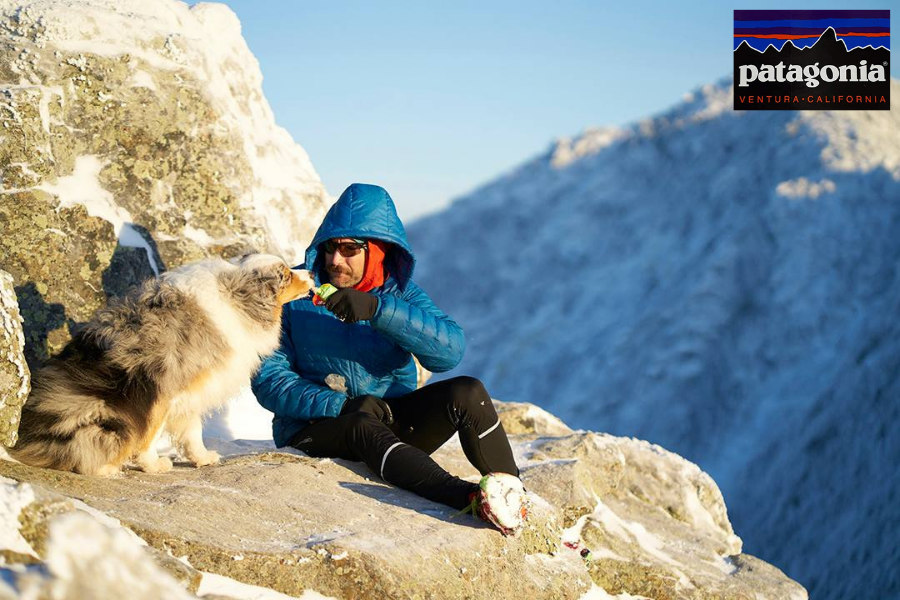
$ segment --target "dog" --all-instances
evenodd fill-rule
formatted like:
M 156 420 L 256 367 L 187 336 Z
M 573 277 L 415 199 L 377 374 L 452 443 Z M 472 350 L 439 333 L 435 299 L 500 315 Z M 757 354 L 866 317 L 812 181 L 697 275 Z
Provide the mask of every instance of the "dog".
M 230 260 L 215 259 L 187 265 L 145 282 L 135 292 L 97 312 L 83 329 L 35 375 L 30 396 L 23 407 L 17 444 L 10 451 L 14 458 L 26 464 L 96 476 L 115 475 L 131 458 L 146 473 L 166 472 L 173 467 L 170 458 L 158 456 L 154 445 L 165 429 L 188 459 L 198 467 L 219 462 L 219 454 L 205 448 L 202 438 L 202 415 L 225 404 L 249 379 L 264 358 L 279 347 L 282 305 L 308 294 L 315 284 L 308 272 L 291 270 L 278 256 L 251 254 Z

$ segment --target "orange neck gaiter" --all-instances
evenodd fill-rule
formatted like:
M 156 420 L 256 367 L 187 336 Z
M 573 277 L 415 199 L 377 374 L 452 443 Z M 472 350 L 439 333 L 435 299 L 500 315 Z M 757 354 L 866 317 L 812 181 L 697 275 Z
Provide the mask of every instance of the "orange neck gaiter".
M 354 286 L 357 291 L 368 292 L 383 285 L 385 280 L 385 272 L 384 261 L 389 244 L 383 241 L 374 239 L 369 239 L 365 270 L 362 280 Z

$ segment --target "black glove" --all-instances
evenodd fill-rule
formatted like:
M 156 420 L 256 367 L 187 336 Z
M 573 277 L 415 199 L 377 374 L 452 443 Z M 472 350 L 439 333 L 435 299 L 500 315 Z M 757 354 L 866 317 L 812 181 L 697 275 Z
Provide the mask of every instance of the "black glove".
M 344 415 L 350 413 L 359 411 L 368 413 L 374 416 L 387 425 L 391 425 L 394 421 L 391 409 L 387 403 L 382 399 L 372 395 L 362 395 L 347 400 L 342 408 L 340 415 Z
M 325 302 L 325 307 L 343 321 L 353 323 L 362 320 L 370 320 L 374 315 L 378 307 L 378 299 L 375 295 L 349 288 L 344 288 L 332 294 Z

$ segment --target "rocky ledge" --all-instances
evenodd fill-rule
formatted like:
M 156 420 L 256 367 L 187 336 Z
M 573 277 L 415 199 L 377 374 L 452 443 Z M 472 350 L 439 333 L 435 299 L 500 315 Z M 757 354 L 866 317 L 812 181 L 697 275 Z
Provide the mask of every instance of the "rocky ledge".
M 362 464 L 275 451 L 268 443 L 228 442 L 218 448 L 229 456 L 220 466 L 194 469 L 185 465 L 158 476 L 130 470 L 117 478 L 101 479 L 29 467 L 9 460 L 0 461 L 5 504 L 18 514 L 19 545 L 3 550 L 7 564 L 47 562 L 55 547 L 54 528 L 71 527 L 72 514 L 88 512 L 105 523 L 119 523 L 148 544 L 141 568 L 166 569 L 165 586 L 179 580 L 186 598 L 203 591 L 200 580 L 215 574 L 292 596 L 316 593 L 338 598 L 520 598 L 641 597 L 659 599 L 763 598 L 806 599 L 806 590 L 772 566 L 741 552 L 741 540 L 733 533 L 722 497 L 713 480 L 695 465 L 648 442 L 571 429 L 534 405 L 497 403 L 534 502 L 532 522 L 519 538 L 505 538 L 479 521 L 381 482 Z M 39 577 L 34 569 L 6 566 L 3 578 L 23 590 L 28 582 L 46 585 L 92 567 L 93 562 L 76 551 L 63 569 L 44 568 Z M 436 453 L 436 459 L 452 472 L 476 480 L 455 438 Z

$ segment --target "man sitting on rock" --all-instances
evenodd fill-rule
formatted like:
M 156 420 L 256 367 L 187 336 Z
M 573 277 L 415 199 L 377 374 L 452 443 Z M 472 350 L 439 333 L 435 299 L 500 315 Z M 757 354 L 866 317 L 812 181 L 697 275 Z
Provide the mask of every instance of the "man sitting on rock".
M 290 445 L 312 456 L 362 461 L 385 481 L 451 507 L 471 510 L 506 533 L 515 533 L 524 523 L 524 492 L 510 445 L 490 398 L 480 381 L 470 377 L 457 377 L 416 389 L 417 371 L 413 356 L 430 371 L 445 372 L 459 364 L 466 345 L 461 327 L 439 309 L 411 279 L 415 260 L 392 200 L 382 187 L 353 183 L 327 213 L 306 253 L 306 265 L 316 279 L 317 286 L 326 282 L 339 289 L 325 300 L 304 298 L 287 304 L 283 310 L 281 347 L 263 363 L 251 386 L 260 404 L 274 413 L 274 441 L 279 447 Z M 446 472 L 429 456 L 458 431 L 464 455 L 483 476 L 480 484 L 470 483 Z

